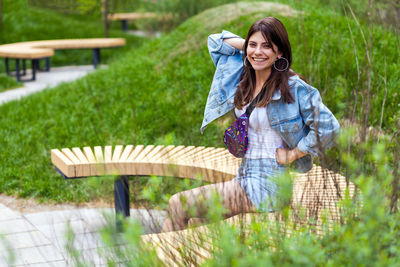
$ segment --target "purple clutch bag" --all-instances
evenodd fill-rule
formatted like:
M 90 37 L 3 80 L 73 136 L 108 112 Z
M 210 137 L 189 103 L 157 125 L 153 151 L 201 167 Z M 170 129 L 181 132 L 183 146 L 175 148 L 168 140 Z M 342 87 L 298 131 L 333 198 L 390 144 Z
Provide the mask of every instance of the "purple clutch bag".
M 248 132 L 249 116 L 245 113 L 238 118 L 233 124 L 226 129 L 224 136 L 224 142 L 226 146 L 230 153 L 239 158 L 243 158 L 247 150 L 248 144 Z
M 224 138 L 223 140 L 226 146 L 230 153 L 236 157 L 240 158 L 244 157 L 248 147 L 248 131 L 249 119 L 251 114 L 259 100 L 265 92 L 261 93 L 263 94 L 258 94 L 256 98 L 252 101 L 243 114 L 230 126 L 225 130 Z

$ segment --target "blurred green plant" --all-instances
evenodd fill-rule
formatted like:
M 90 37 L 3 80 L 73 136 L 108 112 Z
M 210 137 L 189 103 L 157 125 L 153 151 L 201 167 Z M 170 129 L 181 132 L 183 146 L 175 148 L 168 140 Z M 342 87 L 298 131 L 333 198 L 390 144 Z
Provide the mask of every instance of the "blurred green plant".
M 144 240 L 157 240 L 156 244 L 141 241 L 139 224 L 125 221 L 126 232 L 118 233 L 112 223 L 103 230 L 103 236 L 107 246 L 105 254 L 110 259 L 118 259 L 128 266 L 142 266 L 141 262 L 160 264 L 155 252 L 155 246 L 160 246 L 164 254 L 185 266 L 192 264 L 206 266 L 396 266 L 400 259 L 400 250 L 398 243 L 400 236 L 400 213 L 391 211 L 390 197 L 393 193 L 391 185 L 398 174 L 392 158 L 394 151 L 388 148 L 394 143 L 385 138 L 376 143 L 366 143 L 362 144 L 369 162 L 364 163 L 371 167 L 367 173 L 355 155 L 345 154 L 340 158 L 347 168 L 349 180 L 357 185 L 358 194 L 350 199 L 348 194 L 344 194 L 342 200 L 335 203 L 342 211 L 336 219 L 321 218 L 318 223 L 312 218 L 299 218 L 287 200 L 290 196 L 287 189 L 279 190 L 278 199 L 283 199 L 282 204 L 276 213 L 259 213 L 236 216 L 235 220 L 229 219 L 222 222 L 224 211 L 218 196 L 209 199 L 207 215 L 208 224 L 199 228 L 194 228 L 188 233 L 177 232 L 146 239 Z M 350 129 L 343 132 L 338 144 L 343 150 L 352 142 L 354 130 Z M 142 248 L 149 249 L 146 254 L 141 254 L 140 263 L 134 258 L 127 257 L 120 248 L 121 239 L 133 256 Z M 285 175 L 280 178 L 286 186 L 290 187 L 291 178 Z M 199 257 L 199 254 L 208 255 L 207 258 Z M 324 179 L 330 179 L 327 175 Z

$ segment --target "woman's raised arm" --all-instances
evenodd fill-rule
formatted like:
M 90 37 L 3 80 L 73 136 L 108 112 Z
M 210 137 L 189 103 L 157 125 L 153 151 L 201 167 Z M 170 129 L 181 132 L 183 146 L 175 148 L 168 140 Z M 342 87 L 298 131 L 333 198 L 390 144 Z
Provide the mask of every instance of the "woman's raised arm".
M 225 38 L 227 39 L 223 39 L 223 41 L 235 48 L 241 50 L 243 50 L 245 42 L 245 40 L 241 38 Z

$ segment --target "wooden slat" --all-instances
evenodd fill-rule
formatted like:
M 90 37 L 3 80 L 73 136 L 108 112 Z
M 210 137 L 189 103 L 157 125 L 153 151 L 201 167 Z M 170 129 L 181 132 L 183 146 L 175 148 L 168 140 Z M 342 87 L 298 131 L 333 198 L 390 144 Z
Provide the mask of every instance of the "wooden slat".
M 134 161 L 137 163 L 137 162 L 141 162 L 145 158 L 148 153 L 154 149 L 154 145 L 149 145 L 145 147 L 135 159 Z
M 74 153 L 68 148 L 63 148 L 62 151 L 64 154 L 65 155 L 74 163 L 75 167 L 75 176 L 78 177 L 83 177 L 85 173 L 85 168 L 84 164 L 81 164 L 80 160 L 76 157 Z
M 157 255 L 162 262 L 167 266 L 184 266 L 184 261 L 179 252 L 173 247 L 166 246 L 166 242 L 163 237 L 160 237 L 160 235 L 164 235 L 166 233 L 163 233 L 159 234 L 152 234 L 144 236 L 141 238 L 144 242 L 153 244 L 153 245 L 156 250 Z
M 94 153 L 96 158 L 96 162 L 99 163 L 104 163 L 104 158 L 102 148 L 101 146 L 95 146 L 94 149 Z
M 117 145 L 114 150 L 114 153 L 112 150 L 112 146 L 105 146 L 104 151 L 105 162 L 106 168 L 106 173 L 109 174 L 114 175 L 118 175 L 120 174 L 119 165 L 119 159 L 121 155 L 123 147 L 121 145 Z
M 95 146 L 94 148 L 94 152 L 96 160 L 96 175 L 102 175 L 106 174 L 105 166 L 104 162 L 104 158 L 102 148 L 101 146 Z
M 179 146 L 175 147 L 160 157 L 159 160 L 160 160 L 165 163 L 171 163 L 174 156 L 174 155 L 178 153 L 186 147 L 182 146 Z
M 157 165 L 154 161 L 153 158 L 159 155 L 157 154 L 164 149 L 164 145 L 159 145 L 155 147 L 148 153 L 142 158 L 138 161 L 136 160 L 137 163 L 140 163 L 136 165 L 136 170 L 139 174 L 148 175 L 159 175 L 158 170 L 159 169 Z M 142 152 L 144 153 L 146 149 Z
M 51 152 L 51 159 L 53 164 L 67 177 L 75 177 L 75 168 L 74 163 L 59 150 L 57 149 L 52 149 Z
M 111 162 L 112 158 L 112 146 L 105 146 L 104 149 L 104 161 L 106 164 Z
M 190 153 L 191 150 L 195 148 L 195 146 L 188 146 L 186 147 L 173 155 L 173 160 L 175 161 L 179 161 L 183 159 L 184 159 L 185 155 L 189 153 Z
M 172 154 L 175 148 L 176 150 L 176 146 L 170 145 L 161 150 L 157 154 L 152 157 L 152 171 L 154 175 L 161 176 L 168 176 L 170 175 L 168 170 L 169 168 L 168 164 L 166 164 L 165 159 L 169 157 L 171 152 Z
M 223 148 L 216 148 L 213 154 L 210 155 L 203 160 L 207 161 L 211 161 L 217 159 L 221 156 L 224 156 L 228 154 L 226 153 L 230 153 L 225 149 Z
M 165 148 L 158 153 L 158 154 L 153 157 L 153 161 L 156 162 L 160 160 L 166 155 L 172 151 L 175 147 L 176 146 L 171 145 L 167 145 L 169 146 L 163 147 Z
M 209 155 L 215 152 L 216 148 L 212 147 L 209 147 L 205 149 L 198 154 L 198 162 L 204 162 L 204 161 L 208 156 L 209 158 Z
M 133 145 L 127 145 L 123 151 L 119 160 L 119 164 L 118 164 L 121 176 L 122 175 L 128 175 L 132 174 L 129 172 L 128 162 L 127 164 L 126 162 L 129 156 L 133 149 Z
M 72 151 L 79 160 L 81 164 L 81 166 L 82 176 L 86 177 L 91 175 L 91 168 L 88 160 L 83 153 L 80 148 L 75 147 L 71 149 L 73 150 Z
M 197 156 L 201 151 L 205 149 L 205 147 L 201 146 L 199 147 L 195 147 L 189 151 L 185 154 L 183 159 L 181 160 L 186 163 L 193 164 L 198 161 L 198 156 Z
M 120 162 L 122 162 L 126 161 L 129 155 L 132 151 L 133 147 L 133 145 L 127 145 L 122 153 L 120 158 Z
M 125 170 L 126 168 L 128 172 L 133 175 L 136 175 L 136 170 L 135 165 L 134 163 L 138 155 L 143 151 L 144 147 L 143 145 L 139 145 L 135 147 L 131 154 L 130 154 L 125 162 Z
M 151 161 L 152 162 L 154 157 L 158 155 L 157 154 L 165 147 L 163 145 L 159 145 L 157 146 L 150 152 L 145 156 L 144 160 L 149 161 Z
M 97 174 L 97 162 L 92 150 L 90 147 L 83 147 L 84 153 L 89 162 L 90 170 L 90 175 L 92 176 L 96 176 Z
M 115 163 L 119 162 L 120 158 L 122 154 L 123 146 L 121 145 L 117 145 L 114 150 L 112 158 L 112 162 Z
M 83 153 L 80 148 L 76 147 L 74 147 L 73 149 L 72 147 L 72 151 L 82 164 L 83 163 L 89 163 L 88 159 L 86 157 Z
M 127 162 L 131 162 L 135 161 L 136 158 L 144 148 L 144 146 L 142 145 L 138 145 L 138 147 L 137 145 L 129 156 L 128 155 Z

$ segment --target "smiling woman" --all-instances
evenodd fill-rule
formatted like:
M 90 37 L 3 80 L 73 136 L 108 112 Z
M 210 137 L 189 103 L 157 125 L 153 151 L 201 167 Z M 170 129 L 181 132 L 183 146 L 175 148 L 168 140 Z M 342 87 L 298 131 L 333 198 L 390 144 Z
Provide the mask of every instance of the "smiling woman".
M 262 75 L 269 76 L 271 72 L 271 69 L 275 61 L 283 55 L 280 51 L 278 55 L 278 49 L 276 45 L 265 40 L 265 38 L 261 32 L 256 32 L 249 38 L 249 43 L 247 47 L 247 59 L 250 63 L 257 74 L 258 75 Z M 258 92 L 256 90 L 256 96 L 260 90 L 261 92 L 262 85 L 260 85 Z
M 256 22 L 252 25 L 245 40 L 227 31 L 209 36 L 208 42 L 210 54 L 216 67 L 216 71 L 206 106 L 202 129 L 211 121 L 225 114 L 234 108 L 236 117 L 240 117 L 237 121 L 248 124 L 244 138 L 248 137 L 243 160 L 239 168 L 237 176 L 231 181 L 204 186 L 173 195 L 169 201 L 168 216 L 162 230 L 167 231 L 183 229 L 192 217 L 204 217 L 213 195 L 217 194 L 226 212 L 227 217 L 240 213 L 260 210 L 268 212 L 276 211 L 277 184 L 276 177 L 286 171 L 288 164 L 295 162 L 297 171 L 306 172 L 312 168 L 312 157 L 322 153 L 324 149 L 332 145 L 340 127 L 337 120 L 330 111 L 322 102 L 319 92 L 301 79 L 290 67 L 292 60 L 291 48 L 287 32 L 282 22 L 273 17 L 267 17 Z

